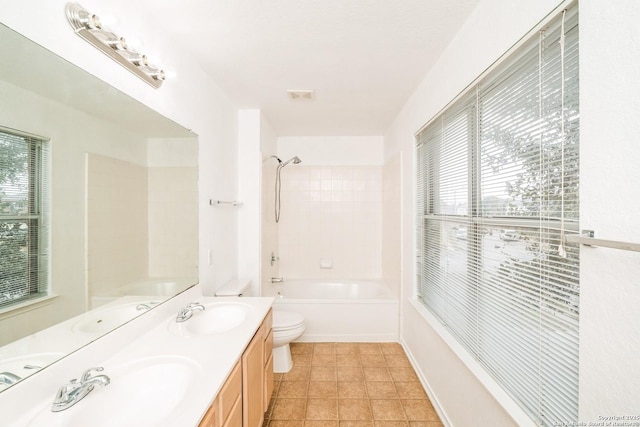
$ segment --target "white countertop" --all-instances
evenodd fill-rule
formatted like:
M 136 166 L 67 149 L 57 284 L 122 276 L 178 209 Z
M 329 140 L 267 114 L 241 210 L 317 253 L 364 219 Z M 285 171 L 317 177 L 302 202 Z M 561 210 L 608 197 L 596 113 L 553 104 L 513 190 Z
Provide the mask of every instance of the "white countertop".
M 85 369 L 96 366 L 104 367 L 102 374 L 108 375 L 112 372 L 110 387 L 118 381 L 118 371 L 136 361 L 144 366 L 145 361 L 166 358 L 183 358 L 196 367 L 194 379 L 190 382 L 187 394 L 167 416 L 158 421 L 153 410 L 149 410 L 148 418 L 136 412 L 136 417 L 150 420 L 148 426 L 197 426 L 260 325 L 273 302 L 273 298 L 234 297 L 200 297 L 198 288 L 180 295 L 39 372 L 35 377 L 27 378 L 0 394 L 0 424 L 15 427 L 30 426 L 56 426 L 75 427 L 69 420 L 75 418 L 73 411 L 91 398 L 96 404 L 103 389 L 97 388 L 74 406 L 56 414 L 49 411 L 57 390 L 72 378 L 79 378 Z M 223 302 L 241 302 L 251 307 L 244 322 L 235 328 L 223 333 L 187 337 L 177 335 L 169 331 L 169 322 L 175 322 L 175 314 L 190 302 L 205 304 Z M 167 393 L 167 389 L 155 390 L 141 382 L 137 391 L 149 401 L 149 393 Z M 95 415 L 107 417 L 110 412 L 117 419 L 118 407 L 104 409 L 105 413 Z M 132 426 L 140 427 L 146 424 L 138 418 L 130 421 Z M 118 419 L 118 427 L 126 426 L 127 420 Z M 90 420 L 85 420 L 82 426 L 95 424 Z M 145 407 L 141 405 L 139 410 L 144 411 Z M 135 401 L 125 403 L 135 405 Z

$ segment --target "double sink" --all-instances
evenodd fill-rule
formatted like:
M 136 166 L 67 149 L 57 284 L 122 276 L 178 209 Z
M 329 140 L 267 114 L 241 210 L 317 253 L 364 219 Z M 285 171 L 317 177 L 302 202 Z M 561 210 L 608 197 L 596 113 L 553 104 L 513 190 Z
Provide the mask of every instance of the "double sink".
M 22 418 L 22 425 L 28 426 L 67 427 L 90 425 L 94 427 L 115 426 L 152 426 L 171 425 L 170 420 L 190 410 L 191 394 L 207 376 L 214 378 L 210 373 L 214 367 L 207 366 L 207 360 L 216 361 L 215 357 L 197 357 L 213 343 L 217 345 L 227 342 L 242 342 L 250 340 L 264 310 L 256 310 L 256 305 L 239 301 L 222 301 L 210 297 L 201 302 L 202 309 L 195 311 L 187 320 L 178 322 L 175 315 L 166 318 L 147 335 L 136 341 L 138 348 L 104 362 L 100 377 L 106 377 L 106 385 L 91 388 L 90 392 L 59 412 L 52 412 L 52 405 L 56 396 L 55 390 L 51 390 L 50 398 L 33 406 L 34 410 Z M 91 379 L 88 374 L 82 378 L 59 386 L 69 389 Z M 119 316 L 131 307 L 112 308 L 115 317 Z M 227 359 L 231 361 L 243 348 L 233 350 Z M 89 328 L 96 323 L 89 319 L 87 324 L 77 326 L 81 328 Z M 236 336 L 240 333 L 247 335 L 246 339 L 238 341 Z M 262 300 L 262 298 L 244 298 L 241 300 Z M 230 350 L 218 347 L 217 352 Z M 150 342 L 146 345 L 143 343 L 144 339 Z M 247 322 L 252 324 L 247 330 Z

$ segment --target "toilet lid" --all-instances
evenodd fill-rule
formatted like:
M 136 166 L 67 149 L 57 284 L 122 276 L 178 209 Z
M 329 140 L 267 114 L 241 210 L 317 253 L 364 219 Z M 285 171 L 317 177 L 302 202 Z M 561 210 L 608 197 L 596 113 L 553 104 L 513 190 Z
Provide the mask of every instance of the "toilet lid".
M 304 323 L 304 318 L 300 313 L 286 311 L 274 310 L 273 313 L 273 330 L 284 330 L 294 328 L 299 326 Z

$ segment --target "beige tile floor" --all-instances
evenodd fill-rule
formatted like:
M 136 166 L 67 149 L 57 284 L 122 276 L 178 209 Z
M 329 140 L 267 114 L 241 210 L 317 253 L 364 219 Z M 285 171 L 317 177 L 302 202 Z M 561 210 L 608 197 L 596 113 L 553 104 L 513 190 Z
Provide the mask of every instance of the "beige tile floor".
M 274 391 L 265 418 L 264 427 L 432 427 L 443 426 L 399 343 L 291 343 L 291 350 L 294 366 L 289 373 L 275 375 Z

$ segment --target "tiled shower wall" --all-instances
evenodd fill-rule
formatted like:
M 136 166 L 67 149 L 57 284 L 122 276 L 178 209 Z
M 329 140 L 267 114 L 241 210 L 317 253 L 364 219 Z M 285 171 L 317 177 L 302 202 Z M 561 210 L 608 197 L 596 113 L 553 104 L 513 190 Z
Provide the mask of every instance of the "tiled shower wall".
M 198 167 L 148 167 L 148 185 L 149 269 L 149 277 L 198 277 L 198 192 L 196 184 L 198 177 Z
M 291 164 L 282 169 L 281 215 L 278 228 L 280 267 L 280 273 L 285 279 L 302 278 L 328 278 L 343 279 L 347 278 L 374 279 L 381 278 L 382 210 L 382 166 L 306 166 Z M 264 206 L 265 210 L 272 210 L 272 206 Z
M 89 298 L 113 296 L 117 289 L 134 281 L 154 277 L 197 277 L 198 243 L 197 167 L 148 167 L 96 154 L 87 154 L 87 283 Z
M 148 188 L 146 167 L 117 159 L 94 154 L 87 154 L 87 281 L 89 297 L 111 295 L 115 289 L 133 281 L 147 276 L 148 266 L 148 203 L 147 194 Z

